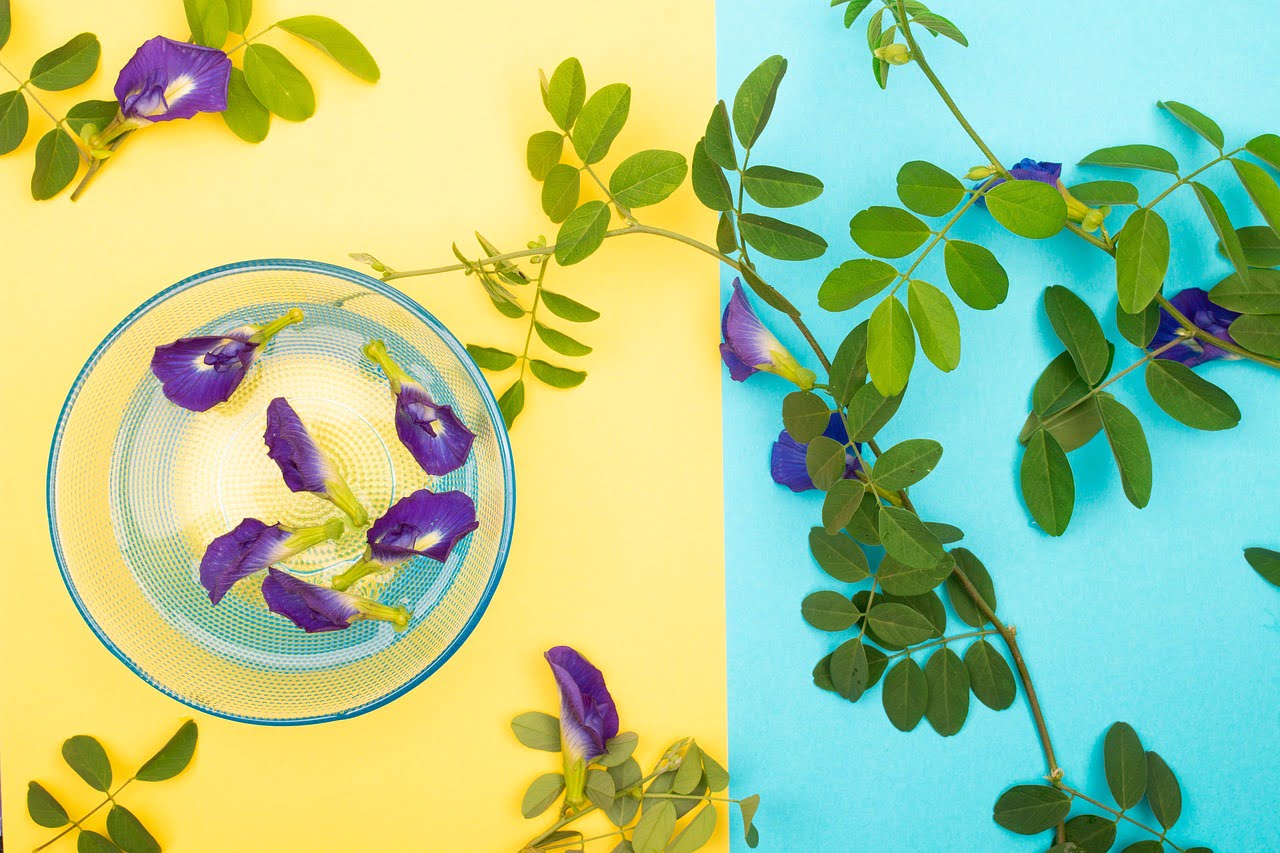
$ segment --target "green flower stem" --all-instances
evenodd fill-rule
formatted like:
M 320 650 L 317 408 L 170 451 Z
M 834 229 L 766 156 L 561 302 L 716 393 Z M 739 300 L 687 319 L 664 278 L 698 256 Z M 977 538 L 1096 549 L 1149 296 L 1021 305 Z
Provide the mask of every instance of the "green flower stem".
M 965 639 L 988 636 L 1000 633 L 993 628 L 980 630 L 949 636 L 945 636 L 935 640 L 910 647 L 886 656 L 886 661 L 891 661 L 898 658 L 906 657 L 933 647 L 944 646 L 949 643 Z
M 1155 359 L 1166 351 L 1180 344 L 1185 342 L 1185 338 L 1180 336 L 1156 349 L 1145 354 L 1144 357 L 1112 376 L 1108 380 L 1093 388 L 1087 393 L 1041 422 L 1041 426 L 1046 428 L 1057 421 L 1070 411 L 1096 395 L 1107 387 L 1144 364 Z
M 905 271 L 899 274 L 899 278 L 892 288 L 890 296 L 895 294 L 902 284 L 909 282 L 911 275 L 938 244 L 945 240 L 945 236 L 949 231 L 976 202 L 980 198 L 985 195 L 990 188 L 999 178 L 992 176 L 970 194 L 965 202 L 938 231 L 934 232 L 930 242 Z
M 529 362 L 529 352 L 536 324 L 537 313 L 541 304 L 541 300 L 548 261 L 544 256 L 539 268 L 538 276 L 535 281 L 535 292 L 532 306 L 529 312 L 529 322 L 523 350 L 520 359 L 521 364 L 519 381 L 524 379 L 526 369 Z
M 254 35 L 246 37 L 238 44 L 229 50 L 225 51 L 226 55 L 229 56 L 261 37 L 276 27 L 276 24 L 272 24 Z
M 1084 794 L 1064 784 L 1056 785 L 1065 793 L 1069 794 L 1073 798 L 1078 798 L 1110 813 L 1118 819 L 1123 819 L 1158 838 L 1161 843 L 1167 844 L 1175 850 L 1184 853 L 1185 849 L 1166 839 L 1167 830 L 1161 832 L 1138 821 L 1129 816 L 1124 810 L 1117 810 Z
M 1147 204 L 1142 206 L 1143 209 L 1151 209 L 1176 190 L 1190 182 L 1195 177 L 1216 165 L 1229 159 L 1235 155 L 1245 150 L 1243 146 L 1229 152 L 1225 152 L 1209 162 L 1185 176 L 1179 178 L 1171 185 Z
M 113 792 L 108 792 L 105 799 L 78 820 L 71 819 L 71 825 L 66 828 L 49 840 L 34 849 L 32 853 L 37 853 L 53 844 L 73 830 L 81 827 L 83 823 L 104 806 L 115 801 L 115 797 L 136 778 L 131 776 Z
M 77 134 L 72 132 L 65 119 L 59 119 L 54 114 L 41 100 L 30 85 L 30 81 L 22 79 L 0 61 L 0 68 L 8 74 L 13 80 L 19 84 L 18 88 L 38 106 L 56 126 L 64 130 L 76 143 L 77 150 L 83 162 L 91 164 L 91 158 L 83 140 Z

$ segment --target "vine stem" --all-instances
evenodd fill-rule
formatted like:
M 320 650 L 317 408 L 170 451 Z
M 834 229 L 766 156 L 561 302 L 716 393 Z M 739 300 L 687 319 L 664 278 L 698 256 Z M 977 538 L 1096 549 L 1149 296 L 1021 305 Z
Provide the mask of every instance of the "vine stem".
M 54 122 L 55 126 L 67 133 L 74 140 L 80 159 L 88 165 L 91 161 L 89 155 L 85 148 L 84 141 L 76 134 L 71 132 L 64 119 L 58 119 L 54 114 L 31 89 L 29 80 L 25 81 L 5 65 L 0 62 L 0 69 L 4 70 L 13 80 L 19 84 L 19 89 L 28 97 Z
M 1117 373 L 1070 404 L 1041 422 L 1042 427 L 1047 427 L 1061 418 L 1068 412 L 1085 402 L 1142 365 L 1153 360 L 1166 351 L 1178 345 L 1186 342 L 1186 338 L 1180 336 L 1158 348 L 1145 354 L 1144 357 Z
M 539 842 L 565 826 L 598 809 L 594 804 L 590 804 L 577 811 L 559 818 L 555 824 L 540 833 L 527 843 L 525 847 L 536 847 Z M 656 769 L 647 776 L 641 779 L 634 787 L 642 786 L 663 773 Z
M 1142 207 L 1145 209 L 1151 209 L 1177 189 L 1189 183 L 1191 179 L 1246 149 L 1241 147 L 1228 152 L 1222 153 L 1214 159 L 1185 176 L 1179 176 L 1177 180 L 1147 204 Z
M 256 40 L 260 38 L 272 29 L 276 28 L 277 24 L 272 24 L 254 35 L 246 37 L 236 46 L 225 52 L 228 57 L 232 54 Z
M 34 849 L 32 853 L 36 853 L 48 847 L 66 835 L 74 829 L 80 828 L 81 824 L 103 807 L 109 803 L 114 803 L 115 799 L 136 777 L 131 777 L 119 786 L 114 793 L 108 792 L 105 799 L 78 820 L 71 820 L 71 825 L 49 840 Z
M 1124 810 L 1117 810 L 1068 786 L 1059 784 L 1060 789 L 1074 798 L 1078 798 L 1106 811 L 1118 818 L 1121 818 L 1155 836 L 1163 843 L 1167 844 L 1175 850 L 1184 853 L 1184 848 L 1178 846 L 1166 838 L 1167 830 L 1163 832 L 1158 831 L 1132 818 Z
M 942 637 L 936 640 L 910 647 L 886 656 L 886 662 L 903 657 L 908 657 L 917 652 L 965 639 L 987 636 L 999 633 L 994 629 L 984 629 L 965 633 Z

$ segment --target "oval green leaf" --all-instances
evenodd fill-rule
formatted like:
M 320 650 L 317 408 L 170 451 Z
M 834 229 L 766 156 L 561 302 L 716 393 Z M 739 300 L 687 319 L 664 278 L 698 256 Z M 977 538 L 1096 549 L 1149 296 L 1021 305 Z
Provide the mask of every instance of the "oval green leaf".
M 600 161 L 606 156 L 614 140 L 625 124 L 628 117 L 631 98 L 631 89 L 627 84 L 608 84 L 592 95 L 583 106 L 572 131 L 572 139 L 576 152 L 585 164 L 590 165 Z
M 904 489 L 924 479 L 937 465 L 943 455 L 943 446 L 936 441 L 928 439 L 915 439 L 901 442 L 886 449 L 874 463 L 872 478 L 878 486 L 893 491 Z
M 886 258 L 896 258 L 906 256 L 920 247 L 931 234 L 929 226 L 910 212 L 899 208 L 884 206 L 872 206 L 856 214 L 850 221 L 850 234 L 856 244 L 871 255 Z
M 849 598 L 834 591 L 820 591 L 811 594 L 803 600 L 801 609 L 803 618 L 812 626 L 820 630 L 830 632 L 840 632 L 852 627 L 860 614 Z
M 599 318 L 600 313 L 566 296 L 543 289 L 541 293 L 542 304 L 555 315 L 572 322 L 581 323 L 590 322 Z
M 984 627 L 988 621 L 957 576 L 957 572 L 961 572 L 977 592 L 980 598 L 993 613 L 996 609 L 997 599 L 992 579 L 982 562 L 967 548 L 955 548 L 950 552 L 955 562 L 955 569 L 946 584 L 948 595 L 957 616 L 965 623 L 976 628 Z
M 949 648 L 944 647 L 933 653 L 923 669 L 928 687 L 928 700 L 926 706 L 926 717 L 936 732 L 943 737 L 948 737 L 960 732 L 968 713 L 970 685 L 968 672 L 961 658 Z
M 970 686 L 974 696 L 987 707 L 997 711 L 1006 709 L 1012 705 L 1017 693 L 1016 681 L 1011 668 L 1002 655 L 987 640 L 978 640 L 966 650 L 963 660 L 969 676 Z
M 525 712 L 515 717 L 510 724 L 514 734 L 521 744 L 532 749 L 553 752 L 559 752 L 561 747 L 560 727 L 558 718 L 542 712 Z
M 1175 775 L 1164 760 L 1155 752 L 1149 750 L 1146 754 L 1147 759 L 1148 779 L 1145 795 L 1153 813 L 1162 827 L 1167 830 L 1173 827 L 1179 818 L 1182 810 L 1182 799 L 1180 786 Z
M 707 152 L 713 162 L 725 169 L 736 170 L 738 166 L 727 107 L 724 101 L 720 100 L 714 108 L 707 125 L 705 137 Z
M 905 389 L 915 359 L 915 335 L 908 311 L 895 296 L 890 295 L 875 308 L 871 315 L 868 328 L 868 350 L 867 359 L 870 375 L 877 390 L 885 397 L 891 397 L 900 393 Z
M 1210 290 L 1209 294 L 1211 301 L 1225 308 L 1247 314 L 1280 314 L 1280 271 L 1269 269 L 1250 269 L 1247 276 L 1242 276 L 1237 273 L 1230 274 Z
M 885 676 L 882 691 L 882 702 L 886 715 L 894 727 L 901 731 L 912 731 L 924 716 L 928 698 L 928 686 L 924 673 L 916 662 L 910 658 L 906 658 L 889 670 Z
M 944 260 L 947 278 L 957 295 L 970 307 L 980 310 L 991 310 L 1003 303 L 1008 294 L 1009 280 L 1006 272 L 992 253 L 984 247 L 974 243 L 949 239 L 944 246 Z
M 809 534 L 809 547 L 816 562 L 829 575 L 837 580 L 847 583 L 856 583 L 869 577 L 869 567 L 866 556 L 859 545 L 848 536 L 842 533 L 830 534 L 821 527 L 813 527 Z
M 1146 791 L 1148 772 L 1146 755 L 1136 731 L 1125 722 L 1116 722 L 1108 731 L 1104 739 L 1104 769 L 1109 789 L 1118 805 L 1123 809 L 1133 808 L 1141 801 Z
M 1043 296 L 1045 310 L 1056 335 L 1067 348 L 1081 377 L 1094 386 L 1104 378 L 1110 361 L 1110 352 L 1106 336 L 1094 313 L 1084 301 L 1069 289 L 1056 285 L 1046 289 Z
M 530 819 L 542 813 L 558 800 L 565 787 L 563 774 L 558 773 L 547 773 L 537 776 L 526 791 L 522 801 L 521 812 L 526 819 Z
M 1065 226 L 1067 214 L 1066 201 L 1056 187 L 1034 180 L 1012 180 L 998 184 L 985 194 L 986 205 L 993 218 L 1011 232 L 1020 236 L 1033 239 L 1042 239 L 1054 236 Z
M 1156 359 L 1149 363 L 1145 373 L 1146 387 L 1159 407 L 1176 420 L 1195 429 L 1213 431 L 1233 428 L 1238 424 L 1241 416 L 1238 406 L 1225 391 L 1199 376 L 1182 363 L 1164 359 Z
M 813 392 L 803 391 L 796 391 L 789 394 L 784 398 L 782 411 L 784 426 L 793 439 L 801 444 L 807 444 L 824 433 L 830 422 L 832 413 L 823 399 Z
M 779 55 L 772 55 L 748 74 L 736 93 L 733 108 L 733 123 L 738 139 L 744 148 L 749 150 L 759 138 L 769 120 L 780 84 L 787 70 L 787 60 Z
M 1132 144 L 1099 149 L 1079 161 L 1079 165 L 1088 165 L 1125 168 L 1131 168 L 1177 174 L 1178 166 L 1176 158 L 1169 152 L 1156 146 L 1143 144 Z
M 9 153 L 16 149 L 25 138 L 29 125 L 29 111 L 25 97 L 21 91 L 16 91 L 0 94 L 0 156 Z
M 166 744 L 143 765 L 135 775 L 137 781 L 150 782 L 164 781 L 174 777 L 186 769 L 192 759 L 198 739 L 198 726 L 193 720 L 186 720 Z
M 1244 550 L 1244 556 L 1251 567 L 1262 577 L 1273 585 L 1280 586 L 1280 553 L 1269 549 L 1258 547 L 1251 547 Z
M 1086 182 L 1069 187 L 1068 191 L 1079 201 L 1092 207 L 1126 205 L 1137 205 L 1139 201 L 1139 192 L 1136 186 L 1129 182 L 1121 181 L 1100 180 Z
M 1122 308 L 1129 313 L 1137 313 L 1143 310 L 1160 291 L 1166 274 L 1170 255 L 1169 229 L 1159 214 L 1152 210 L 1140 209 L 1130 216 L 1117 236 L 1116 272 L 1119 301 Z
M 750 166 L 743 174 L 742 181 L 746 193 L 757 203 L 770 208 L 787 208 L 797 206 L 814 200 L 822 194 L 824 186 L 821 180 L 809 174 L 766 165 Z
M 966 189 L 957 178 L 939 167 L 925 161 L 916 160 L 904 163 L 897 176 L 897 196 L 907 208 L 922 215 L 935 217 L 944 215 L 954 209 L 965 196 Z
M 921 349 L 932 363 L 941 371 L 950 372 L 959 366 L 961 352 L 961 334 L 957 315 L 949 298 L 941 290 L 921 280 L 911 280 L 908 291 L 908 309 Z
M 688 166 L 683 155 L 673 151 L 653 149 L 639 152 L 628 157 L 619 164 L 609 178 L 609 190 L 615 201 L 627 208 L 637 208 L 656 204 L 666 199 L 682 184 L 688 172 Z
M 77 174 L 81 161 L 78 146 L 67 133 L 60 129 L 54 129 L 47 132 L 38 142 L 35 155 L 35 165 L 31 182 L 31 195 L 36 200 L 45 200 L 55 197 L 67 187 Z
M 588 354 L 592 351 L 592 347 L 586 345 L 561 332 L 536 320 L 534 326 L 539 338 L 550 348 L 560 354 L 572 357 L 580 357 Z
M 869 671 L 865 648 L 860 638 L 854 638 L 842 644 L 832 653 L 829 663 L 829 669 L 833 686 L 838 695 L 852 702 L 858 701 L 868 687 Z
M 545 176 L 541 192 L 541 202 L 544 212 L 553 223 L 563 223 L 576 209 L 580 195 L 580 170 L 573 166 L 561 163 L 551 167 Z
M 1043 429 L 1039 429 L 1032 435 L 1025 450 L 1020 469 L 1020 482 L 1024 501 L 1035 520 L 1048 535 L 1059 536 L 1067 529 L 1074 507 L 1074 479 L 1065 453 L 1056 439 Z
M 546 107 L 556 125 L 566 131 L 570 131 L 583 107 L 586 96 L 585 75 L 580 61 L 573 56 L 561 62 L 554 71 L 546 89 Z
M 1149 502 L 1152 486 L 1152 464 L 1150 452 L 1143 428 L 1139 420 L 1131 411 L 1109 394 L 1098 394 L 1097 402 L 1102 424 L 1119 471 L 1124 492 L 1129 501 L 1136 507 L 1143 508 Z
M 1159 101 L 1158 106 L 1167 111 L 1181 122 L 1221 151 L 1225 143 L 1223 132 L 1216 122 L 1190 106 L 1174 101 Z
M 848 310 L 879 293 L 898 277 L 897 269 L 884 262 L 874 259 L 855 259 L 843 263 L 828 274 L 818 291 L 819 306 L 828 311 L 837 312 Z
M 32 65 L 29 84 L 46 91 L 61 91 L 78 86 L 88 81 L 97 69 L 101 53 L 101 45 L 93 33 L 81 33 L 60 47 L 41 57 Z
M 563 135 L 554 131 L 542 131 L 532 135 L 527 143 L 526 156 L 526 164 L 534 180 L 543 181 L 554 166 L 559 164 L 562 156 L 564 139 Z
M 821 236 L 802 227 L 766 216 L 744 213 L 738 217 L 739 226 L 743 239 L 750 245 L 766 255 L 779 260 L 796 261 L 810 260 L 821 256 L 827 250 L 827 243 Z
M 873 605 L 867 617 L 869 626 L 876 634 L 887 642 L 902 647 L 926 641 L 936 636 L 937 632 L 932 623 L 916 610 L 905 604 L 894 602 Z
M 27 800 L 28 812 L 34 822 L 40 826 L 48 828 L 56 828 L 64 826 L 71 821 L 64 807 L 58 802 L 56 798 L 37 782 L 32 781 L 28 783 Z
M 108 814 L 106 824 L 111 840 L 125 853 L 159 853 L 161 847 L 154 837 L 131 811 L 115 803 Z
M 1280 315 L 1272 314 L 1249 314 L 1238 318 L 1230 325 L 1230 333 L 1237 343 L 1258 354 L 1280 358 Z
M 259 143 L 267 138 L 270 127 L 270 112 L 257 98 L 252 92 L 242 69 L 232 67 L 228 89 L 228 108 L 221 114 L 223 120 L 230 130 L 243 140 L 252 143 Z
M 320 15 L 306 15 L 284 19 L 277 22 L 276 26 L 307 42 L 328 55 L 349 72 L 367 82 L 377 82 L 380 78 L 379 66 L 367 49 L 356 36 L 335 20 Z
M 698 142 L 695 148 L 692 161 L 692 183 L 695 194 L 703 205 L 714 211 L 731 211 L 734 205 L 729 184 L 723 171 L 708 155 L 705 138 Z
M 556 388 L 565 389 L 575 387 L 583 383 L 587 375 L 585 371 L 578 371 L 553 365 L 540 359 L 532 359 L 529 363 L 531 371 L 536 378 L 548 385 Z
M 64 760 L 84 781 L 96 790 L 103 792 L 109 791 L 113 776 L 110 762 L 101 743 L 91 736 L 77 735 L 65 741 L 61 750 Z
M 846 448 L 845 444 L 825 436 L 819 436 L 809 442 L 806 451 L 806 467 L 811 480 L 818 489 L 827 490 L 843 478 L 846 468 Z
M 274 114 L 288 121 L 303 121 L 314 115 L 316 105 L 314 90 L 305 76 L 280 51 L 268 45 L 254 43 L 245 47 L 244 72 L 249 88 L 258 101 Z
M 1062 821 L 1070 811 L 1071 798 L 1059 789 L 1045 785 L 1020 785 L 1005 791 L 996 802 L 993 815 L 995 822 L 1004 828 L 1022 835 L 1035 835 L 1050 829 Z
M 603 242 L 610 218 L 610 212 L 606 204 L 599 200 L 591 200 L 580 206 L 569 215 L 561 226 L 557 237 L 555 255 L 557 262 L 562 266 L 568 266 L 584 260 L 597 250 Z
M 524 408 L 526 391 L 524 381 L 520 378 L 508 388 L 500 397 L 498 403 L 506 426 L 509 430 Z

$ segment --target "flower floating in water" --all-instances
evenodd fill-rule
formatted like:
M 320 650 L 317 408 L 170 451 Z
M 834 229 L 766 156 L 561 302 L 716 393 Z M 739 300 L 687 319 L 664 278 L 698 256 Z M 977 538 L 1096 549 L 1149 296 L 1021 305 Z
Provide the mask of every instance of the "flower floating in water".
M 163 384 L 163 392 L 170 401 L 191 411 L 203 412 L 230 398 L 267 342 L 282 329 L 304 320 L 302 311 L 296 308 L 264 325 L 246 325 L 231 330 L 221 335 L 184 338 L 156 348 L 151 363 L 151 371 Z
M 1190 368 L 1212 360 L 1223 359 L 1234 360 L 1241 357 L 1202 340 L 1182 335 L 1183 326 L 1167 311 L 1161 306 L 1159 326 L 1147 349 L 1153 350 L 1179 339 L 1183 341 L 1163 352 L 1159 358 L 1179 361 Z M 1187 288 L 1170 299 L 1171 304 L 1184 316 L 1201 329 L 1230 343 L 1235 343 L 1229 332 L 1230 325 L 1240 314 L 1222 307 L 1210 301 L 1208 293 L 1201 288 Z
M 1110 207 L 1091 208 L 1072 195 L 1061 181 L 1062 164 L 1025 158 L 1012 167 L 1009 172 L 1016 180 L 1032 180 L 1056 187 L 1066 200 L 1069 220 L 1081 224 L 1083 230 L 1090 232 L 1096 231 L 1110 212 Z M 996 170 L 988 165 L 971 169 L 966 175 L 968 179 L 983 181 L 997 174 Z M 998 178 L 985 187 L 988 191 L 995 186 L 1004 182 L 1004 178 Z M 977 201 L 978 206 L 985 207 L 985 198 L 979 197 Z
M 223 51 L 156 36 L 143 44 L 121 71 L 114 88 L 115 95 L 120 104 L 120 121 L 132 129 L 157 122 L 192 118 L 201 112 L 220 113 L 227 109 L 232 62 Z
M 798 442 L 783 430 L 772 446 L 770 458 L 770 469 L 773 480 L 797 493 L 815 488 L 807 470 L 806 455 L 808 445 Z M 823 435 L 842 443 L 848 443 L 848 436 L 843 420 L 839 414 L 833 414 Z M 854 450 L 846 450 L 846 464 L 844 479 L 856 479 L 861 467 Z
M 342 630 L 361 620 L 389 621 L 397 631 L 403 631 L 408 625 L 411 614 L 403 605 L 392 606 L 384 605 L 359 596 L 309 583 L 280 570 L 271 568 L 262 588 L 263 596 L 270 610 L 287 618 L 308 633 Z
M 740 382 L 759 371 L 777 374 L 805 390 L 812 389 L 816 380 L 815 374 L 802 366 L 763 324 L 748 301 L 740 280 L 734 280 L 732 295 L 722 315 L 722 328 L 723 342 L 720 347 L 722 358 L 729 370 L 732 380 Z
M 424 488 L 400 500 L 370 527 L 367 533 L 368 546 L 362 559 L 332 580 L 332 587 L 338 590 L 346 590 L 363 576 L 395 568 L 414 556 L 424 556 L 445 563 L 456 543 L 479 527 L 474 501 L 460 490 L 436 493 Z
M 391 389 L 396 398 L 395 424 L 398 437 L 427 474 L 439 476 L 452 472 L 464 464 L 471 450 L 475 436 L 456 415 L 451 407 L 434 402 L 424 387 L 409 376 L 390 356 L 382 340 L 373 340 L 362 349 L 367 357 L 379 364 L 390 383 Z
M 281 470 L 286 486 L 293 492 L 310 492 L 332 503 L 348 516 L 358 528 L 368 524 L 368 514 L 353 493 L 345 480 L 319 446 L 286 398 L 274 398 L 267 408 L 267 424 L 264 438 L 269 457 L 275 461 Z
M 545 657 L 554 675 L 561 700 L 560 721 L 562 751 L 567 804 L 579 807 L 584 801 L 586 766 L 606 753 L 606 742 L 618 735 L 619 726 L 618 713 L 601 672 L 576 650 L 566 646 L 558 646 L 546 651 Z
M 256 519 L 249 518 L 244 520 L 231 531 L 213 540 L 207 547 L 200 564 L 200 578 L 213 604 L 217 605 L 235 583 L 280 561 L 284 560 L 326 541 L 340 537 L 344 529 L 342 522 L 336 519 L 316 527 L 292 529 L 279 524 L 268 525 Z

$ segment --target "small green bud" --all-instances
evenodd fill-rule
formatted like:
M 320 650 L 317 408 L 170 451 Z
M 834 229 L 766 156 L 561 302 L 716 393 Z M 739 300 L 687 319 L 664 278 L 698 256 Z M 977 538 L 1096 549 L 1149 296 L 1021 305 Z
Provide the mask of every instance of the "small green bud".
M 1096 209 L 1089 209 L 1085 214 L 1081 222 L 1082 230 L 1091 233 L 1097 231 L 1110 211 L 1110 207 L 1104 207 Z
M 904 44 L 895 42 L 889 45 L 876 49 L 873 53 L 874 56 L 893 65 L 904 65 L 910 62 L 912 58 L 908 46 Z
M 997 170 L 992 166 L 975 166 L 969 169 L 964 176 L 966 180 L 974 180 L 976 181 L 985 180 L 997 174 Z

